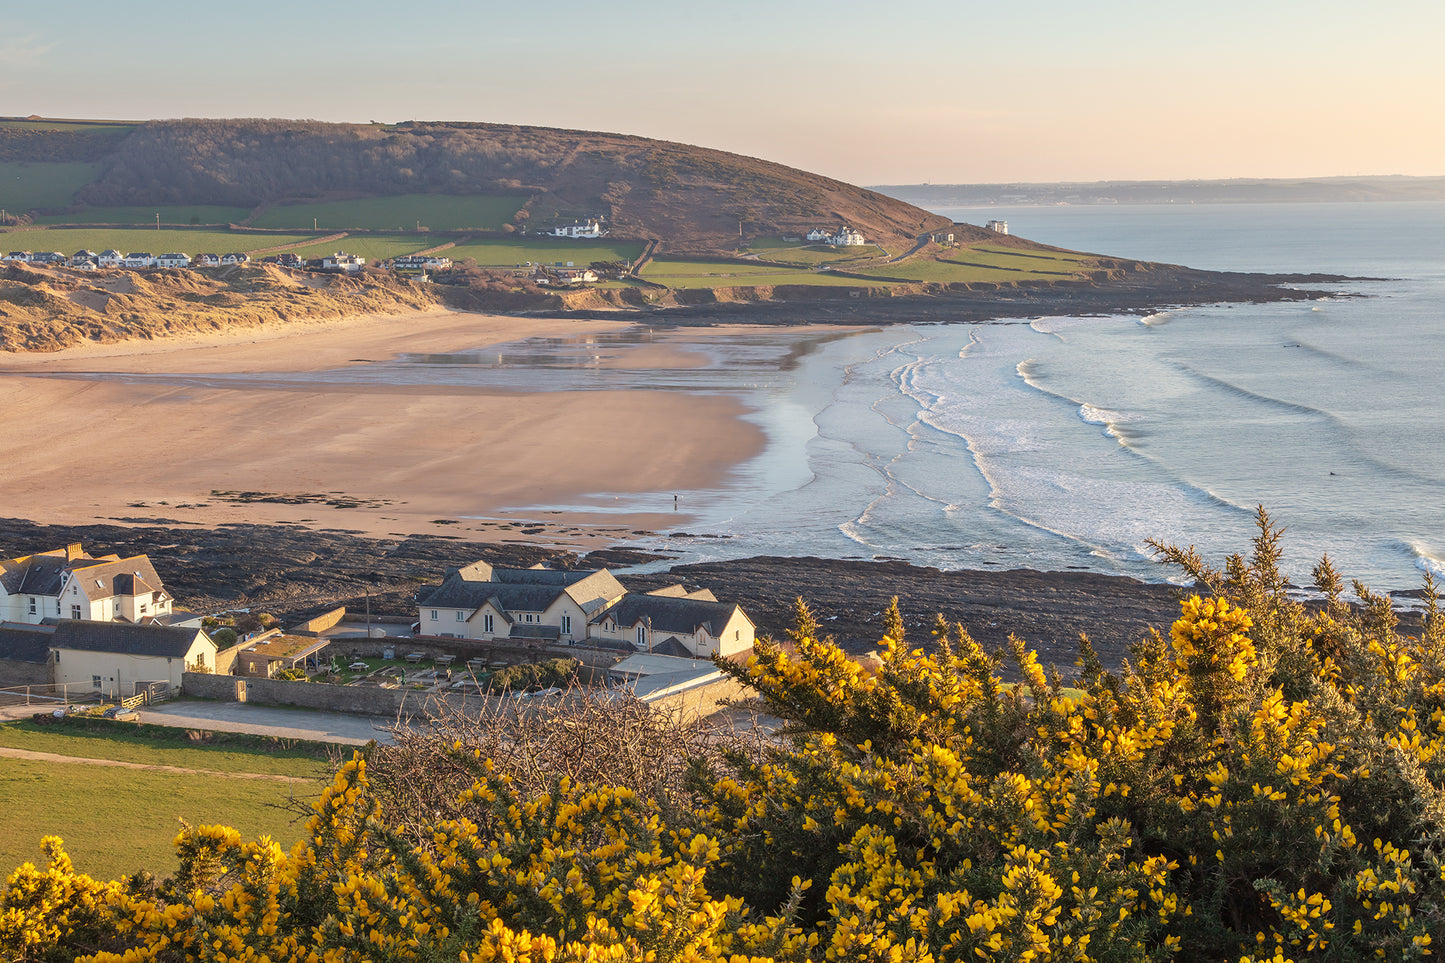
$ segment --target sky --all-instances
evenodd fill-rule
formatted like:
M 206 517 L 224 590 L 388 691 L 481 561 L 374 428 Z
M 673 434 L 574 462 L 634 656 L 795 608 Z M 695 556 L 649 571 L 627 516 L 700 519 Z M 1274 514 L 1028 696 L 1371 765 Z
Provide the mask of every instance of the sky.
M 60 6 L 0 2 L 0 115 L 90 118 L 277 117 L 339 121 L 468 120 L 612 131 L 696 144 L 769 159 L 862 185 L 1445 174 L 1445 4 L 1437 0 L 1212 0 L 1208 3 L 1034 0 L 834 0 L 743 0 L 706 4 L 644 0 L 552 0 L 539 4 L 439 1 L 413 4 L 356 0 L 346 4 L 189 4 L 157 17 L 122 14 L 113 1 L 72 0 Z

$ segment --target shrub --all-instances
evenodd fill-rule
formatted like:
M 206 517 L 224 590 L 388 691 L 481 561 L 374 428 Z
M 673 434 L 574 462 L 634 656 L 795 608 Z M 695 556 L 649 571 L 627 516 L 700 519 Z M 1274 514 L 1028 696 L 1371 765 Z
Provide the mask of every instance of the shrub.
M 1445 628 L 1430 578 L 1419 636 L 1401 636 L 1387 600 L 1357 585 L 1352 605 L 1327 558 L 1314 571 L 1321 602 L 1306 606 L 1291 596 L 1279 568 L 1279 533 L 1262 512 L 1253 552 L 1212 570 L 1191 551 L 1159 545 L 1160 554 L 1196 577 L 1209 593 L 1186 598 L 1168 636 L 1150 633 L 1119 672 L 1106 671 L 1082 639 L 1076 688 L 1067 689 L 1017 639 L 1003 652 L 986 652 L 960 627 L 937 623 L 930 652 L 908 646 L 896 607 L 888 614 L 880 664 L 866 669 L 826 638 L 801 602 L 790 648 L 764 641 L 746 665 L 728 669 L 755 688 L 786 728 L 751 744 L 722 733 L 699 744 L 661 741 L 634 724 L 612 731 L 640 759 L 668 751 L 689 756 L 687 781 L 621 787 L 606 767 L 568 769 L 583 752 L 565 715 L 536 715 L 536 732 L 517 740 L 498 729 L 417 743 L 351 760 L 316 806 L 303 840 L 287 854 L 269 840 L 244 844 L 233 830 L 203 826 L 178 836 L 179 872 L 155 889 L 75 878 L 54 840 L 49 875 L 24 866 L 12 879 L 0 918 L 0 948 L 18 959 L 89 951 L 99 961 L 196 958 L 563 960 L 1330 960 L 1427 958 L 1445 924 Z M 399 805 L 407 778 L 438 771 L 449 797 Z M 1022 681 L 1006 685 L 1006 663 Z

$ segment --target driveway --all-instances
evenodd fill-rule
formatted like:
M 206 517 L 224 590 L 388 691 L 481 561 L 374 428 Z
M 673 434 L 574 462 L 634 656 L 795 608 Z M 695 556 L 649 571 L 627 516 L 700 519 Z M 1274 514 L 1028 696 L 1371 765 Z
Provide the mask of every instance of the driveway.
M 140 722 L 165 726 L 258 734 L 284 739 L 293 739 L 355 745 L 362 745 L 373 740 L 386 745 L 392 742 L 391 735 L 378 728 L 395 723 L 393 719 L 300 709 L 254 705 L 243 703 L 226 703 L 183 700 L 139 709 Z

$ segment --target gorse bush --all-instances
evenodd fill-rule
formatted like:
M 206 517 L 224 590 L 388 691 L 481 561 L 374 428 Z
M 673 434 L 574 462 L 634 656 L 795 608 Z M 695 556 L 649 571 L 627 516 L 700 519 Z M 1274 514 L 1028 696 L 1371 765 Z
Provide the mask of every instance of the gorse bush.
M 501 767 L 461 738 L 441 747 L 450 772 L 471 777 L 440 817 L 380 804 L 370 771 L 392 765 L 384 755 L 351 760 L 316 805 L 303 840 L 286 853 L 269 840 L 246 844 L 232 830 L 200 826 L 177 839 L 179 870 L 166 882 L 99 883 L 74 874 L 57 841 L 47 840 L 48 868 L 22 867 L 11 877 L 0 922 L 0 945 L 11 959 L 166 960 L 1020 960 L 1391 960 L 1433 957 L 1444 929 L 1445 627 L 1428 577 L 1420 634 L 1403 636 L 1387 601 L 1357 585 L 1351 605 L 1327 559 L 1314 570 L 1321 601 L 1306 607 L 1290 595 L 1279 567 L 1279 535 L 1262 512 L 1253 551 L 1213 570 L 1189 550 L 1159 548 L 1209 590 L 1185 599 L 1169 634 L 1151 633 L 1118 672 L 1105 671 L 1084 639 L 1072 689 L 1016 640 L 1002 653 L 984 651 L 961 627 L 937 624 L 929 651 L 907 645 L 896 609 L 889 614 L 879 667 L 865 670 L 825 637 L 801 602 L 790 647 L 762 641 L 747 665 L 728 669 L 755 688 L 786 726 L 765 742 L 715 741 L 659 799 L 601 780 L 521 780 L 522 761 Z

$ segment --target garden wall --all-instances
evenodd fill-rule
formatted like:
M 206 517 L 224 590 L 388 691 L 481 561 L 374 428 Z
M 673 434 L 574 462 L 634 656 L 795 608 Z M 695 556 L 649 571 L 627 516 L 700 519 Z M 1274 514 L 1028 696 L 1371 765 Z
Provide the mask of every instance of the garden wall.
M 344 686 L 319 683 L 193 673 L 184 673 L 183 690 L 187 696 L 230 702 L 242 701 L 356 714 L 395 717 L 399 715 L 424 716 L 433 714 L 428 705 L 444 698 L 449 708 L 467 712 L 479 712 L 496 701 L 486 697 L 453 695 L 440 696 L 434 692 L 403 688 L 387 689 L 371 686 Z

